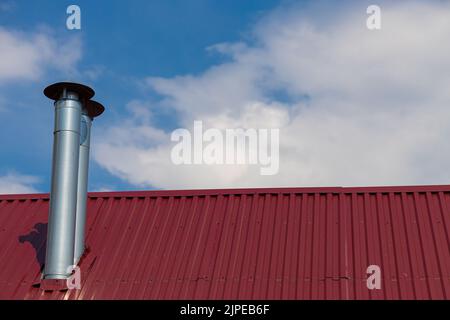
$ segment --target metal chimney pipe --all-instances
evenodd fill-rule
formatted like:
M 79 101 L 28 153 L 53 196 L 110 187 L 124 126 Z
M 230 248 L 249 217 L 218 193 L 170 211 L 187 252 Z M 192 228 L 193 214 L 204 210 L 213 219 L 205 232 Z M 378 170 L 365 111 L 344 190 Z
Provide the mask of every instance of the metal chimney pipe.
M 59 82 L 48 87 L 43 91 L 47 97 L 55 101 L 55 120 L 53 150 L 52 171 L 50 202 L 45 266 L 43 275 L 44 279 L 64 279 L 70 276 L 69 266 L 73 265 L 77 198 L 80 139 L 80 123 L 83 103 L 94 96 L 94 91 L 90 88 L 81 84 L 66 82 Z
M 84 241 L 85 237 L 86 208 L 87 200 L 88 174 L 90 146 L 90 136 L 92 123 L 93 119 L 103 113 L 104 107 L 99 103 L 90 99 L 83 106 L 81 115 L 80 138 L 79 156 L 78 175 L 78 182 L 76 214 L 75 233 L 74 258 L 74 266 L 78 263 L 85 249 Z

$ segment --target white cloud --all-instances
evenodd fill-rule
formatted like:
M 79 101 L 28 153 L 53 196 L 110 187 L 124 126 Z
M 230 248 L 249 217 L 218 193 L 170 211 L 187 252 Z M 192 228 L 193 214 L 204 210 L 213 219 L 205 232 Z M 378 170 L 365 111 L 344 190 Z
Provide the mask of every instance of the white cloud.
M 94 66 L 87 68 L 81 73 L 82 77 L 83 77 L 91 81 L 93 80 L 97 80 L 99 77 L 103 75 L 105 71 L 105 67 L 100 65 L 94 65 Z
M 8 110 L 9 101 L 13 98 L 8 86 L 17 81 L 33 81 L 40 80 L 51 72 L 66 75 L 76 74 L 75 65 L 81 57 L 81 42 L 79 37 L 73 37 L 64 39 L 59 39 L 53 35 L 50 30 L 41 28 L 35 32 L 26 33 L 0 26 L 0 89 L 0 114 Z M 33 185 L 39 181 L 36 177 L 11 173 L 4 176 L 0 176 L 0 194 L 5 193 L 33 193 L 37 192 Z M 5 2 L 0 6 L 0 10 L 13 10 L 13 2 Z M 14 97 L 15 101 L 20 98 L 22 97 Z M 1 119 L 8 122 L 8 119 Z
M 92 190 L 90 191 L 95 192 L 113 192 L 118 190 L 112 186 L 101 186 Z
M 212 67 L 199 75 L 179 76 L 167 79 L 151 77 L 146 80 L 147 85 L 164 97 L 157 106 L 173 109 L 183 127 L 191 128 L 195 119 L 203 120 L 211 127 L 280 127 L 280 172 L 274 176 L 261 176 L 258 169 L 250 166 L 175 166 L 170 162 L 171 136 L 150 122 L 142 123 L 133 116 L 121 124 L 109 129 L 109 133 L 95 144 L 95 160 L 111 172 L 134 184 L 170 188 L 333 185 L 437 184 L 450 182 L 450 90 L 450 4 L 437 1 L 411 2 L 381 2 L 382 16 L 382 31 L 369 31 L 366 27 L 366 5 L 349 6 L 324 19 L 322 14 L 333 11 L 331 7 L 291 8 L 278 10 L 261 20 L 254 28 L 255 40 L 251 43 L 235 43 L 212 46 L 209 50 L 216 50 L 231 57 L 231 61 Z
M 37 80 L 47 71 L 52 69 L 63 72 L 67 74 L 74 73 L 74 66 L 81 56 L 81 41 L 77 36 L 63 41 L 58 40 L 52 35 L 46 31 L 42 31 L 31 34 L 4 28 L 0 26 L 0 83 L 13 80 Z
M 33 185 L 39 182 L 38 178 L 33 176 L 23 175 L 14 173 L 10 173 L 0 177 L 0 194 L 21 194 L 38 193 L 38 192 Z

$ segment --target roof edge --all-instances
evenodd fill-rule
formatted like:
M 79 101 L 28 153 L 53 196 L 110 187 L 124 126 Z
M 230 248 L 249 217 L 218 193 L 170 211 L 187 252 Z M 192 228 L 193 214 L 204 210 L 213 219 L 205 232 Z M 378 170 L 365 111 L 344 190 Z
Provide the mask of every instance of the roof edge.
M 234 194 L 237 195 L 249 194 L 292 193 L 368 193 L 411 192 L 429 192 L 450 191 L 450 185 L 415 185 L 413 186 L 376 186 L 354 187 L 287 187 L 265 188 L 246 188 L 224 189 L 190 189 L 168 190 L 152 190 L 130 191 L 93 192 L 89 192 L 88 195 L 91 198 L 130 197 L 188 196 L 226 195 Z M 49 193 L 42 193 L 40 194 L 12 194 L 0 195 L 0 200 L 36 200 L 40 199 L 45 200 L 49 199 Z

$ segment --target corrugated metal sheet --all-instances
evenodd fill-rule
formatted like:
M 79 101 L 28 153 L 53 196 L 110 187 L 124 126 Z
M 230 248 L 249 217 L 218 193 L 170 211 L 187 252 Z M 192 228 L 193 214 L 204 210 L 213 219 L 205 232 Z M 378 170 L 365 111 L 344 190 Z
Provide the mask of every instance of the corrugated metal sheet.
M 88 252 L 81 261 L 82 290 L 44 291 L 39 287 L 41 267 L 44 262 L 48 201 L 48 195 L 0 196 L 0 299 L 114 299 L 118 298 L 151 299 L 450 299 L 450 186 L 428 186 L 424 187 L 324 188 L 171 191 L 91 193 L 88 204 L 87 240 Z M 366 267 L 373 264 L 381 266 L 382 290 L 369 290 L 366 285 Z

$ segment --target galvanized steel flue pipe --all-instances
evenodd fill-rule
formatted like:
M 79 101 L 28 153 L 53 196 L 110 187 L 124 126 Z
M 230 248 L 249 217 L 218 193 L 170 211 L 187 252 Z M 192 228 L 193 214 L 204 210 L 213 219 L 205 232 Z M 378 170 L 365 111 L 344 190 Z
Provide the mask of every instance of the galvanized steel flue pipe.
M 68 82 L 59 82 L 48 87 L 43 91 L 47 97 L 55 101 L 55 114 L 52 171 L 46 254 L 44 273 L 44 279 L 64 279 L 70 276 L 71 272 L 70 266 L 77 262 L 79 257 L 75 255 L 75 242 L 81 238 L 77 234 L 76 224 L 78 220 L 83 224 L 83 239 L 82 250 L 77 249 L 78 254 L 84 250 L 84 227 L 87 191 L 87 165 L 89 154 L 89 144 L 90 124 L 93 118 L 103 112 L 104 108 L 99 104 L 91 103 L 89 99 L 94 96 L 94 91 L 90 88 L 80 84 Z M 87 117 L 89 130 L 82 121 L 86 121 Z M 100 108 L 93 111 L 92 108 Z
M 80 144 L 79 153 L 77 197 L 75 232 L 74 257 L 74 264 L 77 264 L 83 253 L 85 248 L 84 242 L 85 234 L 86 212 L 87 198 L 88 176 L 90 145 L 90 137 L 92 122 L 94 118 L 102 113 L 104 109 L 102 105 L 95 101 L 89 100 L 85 104 L 82 110 L 80 126 Z

